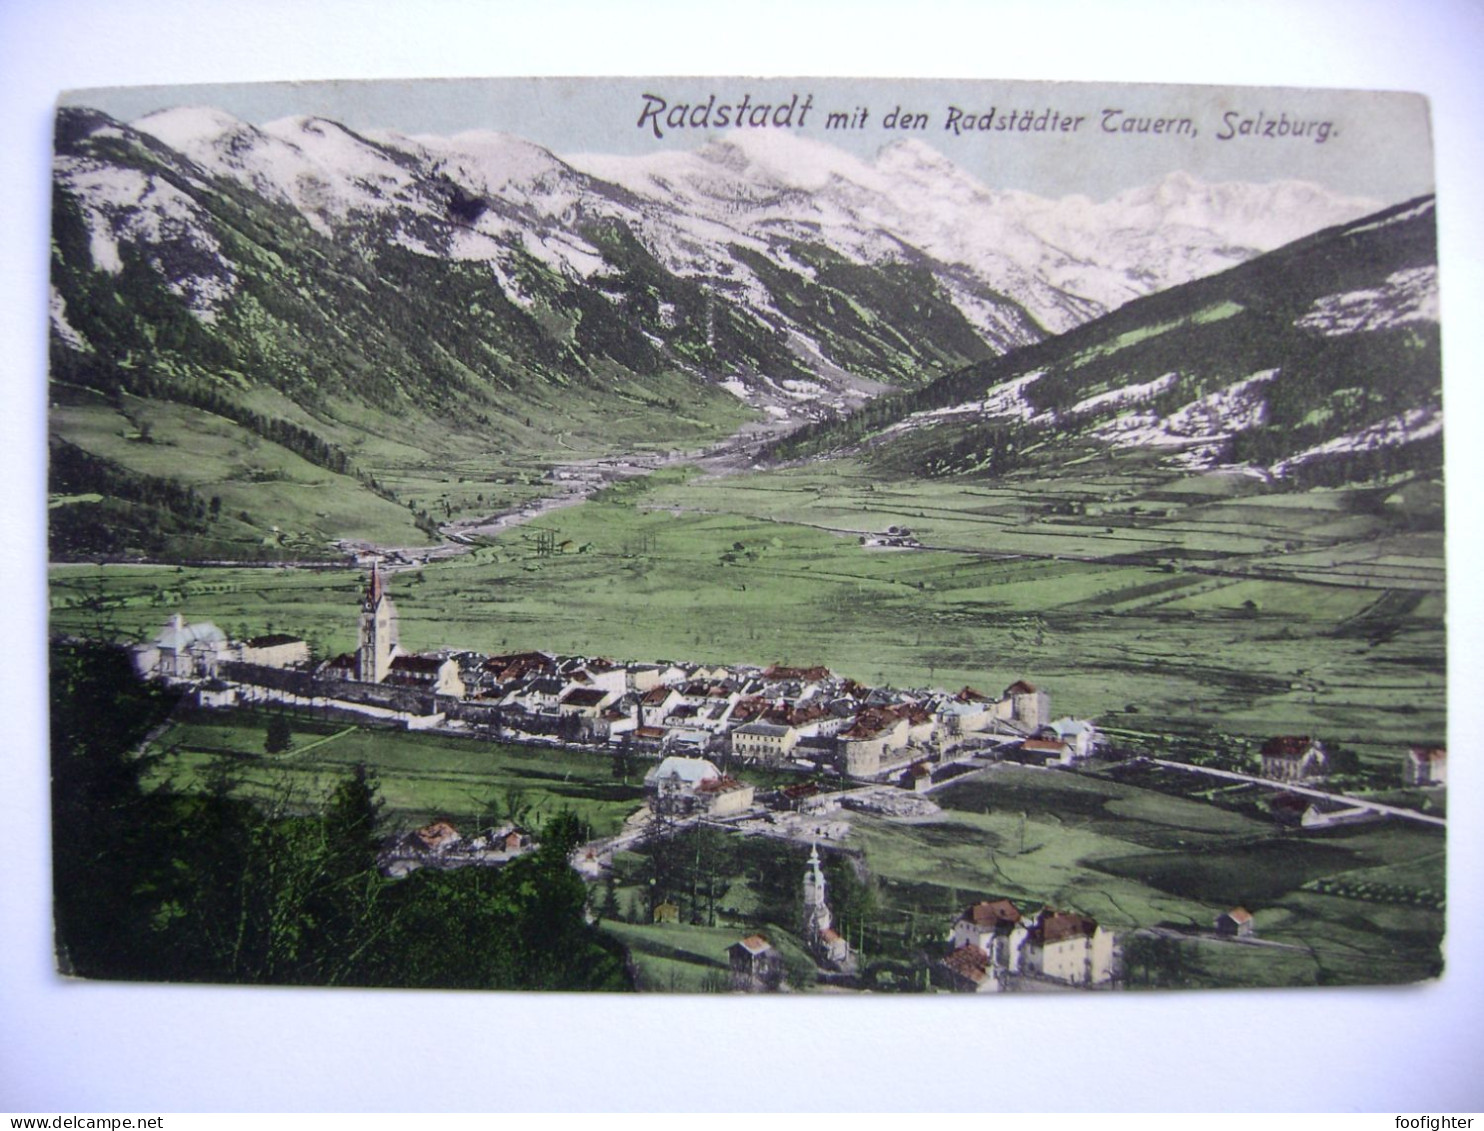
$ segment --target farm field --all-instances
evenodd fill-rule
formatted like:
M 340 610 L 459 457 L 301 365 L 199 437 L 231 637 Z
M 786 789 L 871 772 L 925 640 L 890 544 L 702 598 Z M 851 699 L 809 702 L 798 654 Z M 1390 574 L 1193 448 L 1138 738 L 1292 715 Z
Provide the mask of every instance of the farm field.
M 1028 914 L 1043 906 L 1086 913 L 1121 934 L 1134 986 L 1143 984 L 1137 958 L 1141 939 L 1160 935 L 1181 957 L 1172 985 L 1215 987 L 1403 982 L 1435 977 L 1440 969 L 1444 915 L 1434 896 L 1443 883 L 1443 838 L 1437 831 L 1386 822 L 1314 834 L 1283 833 L 1272 822 L 1091 775 L 999 765 L 934 792 L 944 811 L 931 819 L 897 821 L 851 813 L 849 836 L 820 846 L 834 867 L 837 921 L 861 950 L 866 982 L 921 969 L 923 957 L 939 953 L 951 924 L 967 905 L 983 898 L 1011 898 Z M 789 880 L 802 873 L 807 850 L 793 843 L 733 839 L 730 856 L 710 845 L 707 856 L 730 868 L 710 926 L 701 900 L 679 901 L 699 915 L 692 925 L 639 923 L 645 916 L 643 847 L 624 855 L 605 927 L 636 949 L 636 960 L 652 967 L 651 985 L 711 989 L 726 946 L 751 929 L 788 939 Z M 1231 943 L 1213 937 L 1215 916 L 1238 905 L 1254 911 L 1257 934 L 1253 942 Z M 838 895 L 846 871 L 858 878 L 849 896 Z M 909 973 L 902 987 L 921 988 Z
M 460 556 L 395 574 L 392 584 L 409 648 L 538 649 L 640 660 L 662 658 L 724 663 L 820 663 L 866 682 L 902 686 L 973 686 L 991 692 L 1026 677 L 1052 691 L 1055 712 L 1094 718 L 1103 726 L 1162 730 L 1204 737 L 1312 733 L 1354 749 L 1372 768 L 1396 768 L 1407 744 L 1444 741 L 1446 614 L 1440 532 L 1400 528 L 1426 522 L 1429 484 L 1402 484 L 1392 491 L 1259 494 L 1241 476 L 1172 479 L 1132 461 L 988 488 L 947 481 L 884 482 L 858 467 L 813 467 L 722 478 L 674 468 L 606 490 L 593 501 L 542 516 Z M 215 621 L 234 636 L 281 630 L 307 636 L 321 656 L 353 647 L 357 572 L 79 565 L 52 567 L 53 630 L 138 638 L 155 631 L 171 611 Z M 863 547 L 860 535 L 905 525 L 925 544 L 953 549 L 885 550 Z
M 487 819 L 511 819 L 512 809 L 521 822 L 539 826 L 565 808 L 591 824 L 597 835 L 612 834 L 642 803 L 642 788 L 615 779 L 609 759 L 592 754 L 354 726 L 303 716 L 292 716 L 293 747 L 279 754 L 264 753 L 268 715 L 250 711 L 181 713 L 153 743 L 153 752 L 162 755 L 146 783 L 179 792 L 202 792 L 224 779 L 232 794 L 313 811 L 360 763 L 376 771 L 388 824 L 404 832 L 436 818 L 450 819 L 461 829 Z
M 1117 930 L 1156 927 L 1208 935 L 1216 914 L 1241 904 L 1254 912 L 1259 938 L 1297 949 L 1254 953 L 1245 947 L 1190 942 L 1191 985 L 1254 985 L 1408 981 L 1434 976 L 1440 968 L 1443 913 L 1436 906 L 1380 902 L 1364 884 L 1442 889 L 1444 870 L 1442 833 L 1398 823 L 1364 825 L 1317 834 L 1283 835 L 1270 822 L 1095 777 L 1005 765 L 934 791 L 945 813 L 933 822 L 907 823 L 855 818 L 854 842 L 879 885 L 882 927 L 927 919 L 947 926 L 966 904 L 987 896 L 1078 910 Z M 1316 894 L 1305 886 L 1335 876 L 1349 877 L 1354 898 Z

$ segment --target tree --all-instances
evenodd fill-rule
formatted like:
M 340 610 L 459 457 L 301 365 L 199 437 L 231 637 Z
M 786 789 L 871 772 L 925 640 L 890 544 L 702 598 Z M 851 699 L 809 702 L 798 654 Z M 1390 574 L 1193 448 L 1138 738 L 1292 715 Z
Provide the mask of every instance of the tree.
M 1184 944 L 1182 940 L 1165 936 L 1135 934 L 1124 943 L 1123 956 L 1129 984 L 1153 987 L 1178 987 L 1187 985 L 1190 971 Z
M 273 754 L 281 753 L 290 749 L 292 745 L 292 728 L 286 715 L 278 713 L 270 717 L 267 726 L 264 748 L 266 753 Z

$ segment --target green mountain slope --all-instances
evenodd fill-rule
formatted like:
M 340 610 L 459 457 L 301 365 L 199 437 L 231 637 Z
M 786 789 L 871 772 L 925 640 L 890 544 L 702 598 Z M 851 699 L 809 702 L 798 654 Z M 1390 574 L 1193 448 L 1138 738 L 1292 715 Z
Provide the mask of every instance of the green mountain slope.
M 879 471 L 931 476 L 994 476 L 1031 461 L 1063 460 L 1073 448 L 1142 450 L 1187 470 L 1240 466 L 1282 487 L 1360 481 L 1399 471 L 1436 471 L 1441 469 L 1441 377 L 1435 282 L 1436 244 L 1431 198 L 1424 198 L 1302 240 L 1228 271 L 1142 299 L 1057 337 L 960 370 L 920 390 L 880 399 L 849 418 L 807 427 L 774 447 L 784 460 L 834 451 L 860 452 Z

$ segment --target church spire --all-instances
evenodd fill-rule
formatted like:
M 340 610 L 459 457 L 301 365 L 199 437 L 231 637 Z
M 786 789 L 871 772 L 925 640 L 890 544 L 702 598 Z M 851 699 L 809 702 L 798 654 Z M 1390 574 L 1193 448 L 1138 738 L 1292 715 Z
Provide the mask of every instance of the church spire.
M 396 610 L 386 591 L 386 585 L 377 563 L 373 562 L 371 573 L 362 600 L 357 658 L 357 678 L 363 682 L 380 683 L 385 679 L 397 650 Z

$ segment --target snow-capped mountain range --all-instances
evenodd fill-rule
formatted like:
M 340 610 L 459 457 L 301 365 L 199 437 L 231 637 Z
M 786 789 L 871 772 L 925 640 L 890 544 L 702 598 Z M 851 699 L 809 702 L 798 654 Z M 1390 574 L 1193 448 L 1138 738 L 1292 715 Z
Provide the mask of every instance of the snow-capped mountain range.
M 94 269 L 117 273 L 122 243 L 137 247 L 202 321 L 212 321 L 235 294 L 243 267 L 225 254 L 218 221 L 202 201 L 218 177 L 299 214 L 320 235 L 360 246 L 395 245 L 431 259 L 482 265 L 507 299 L 528 308 L 535 298 L 520 265 L 529 256 L 575 284 L 606 288 L 616 269 L 592 225 L 620 223 L 666 271 L 735 306 L 781 337 L 824 394 L 863 376 L 878 382 L 892 372 L 864 372 L 798 294 L 812 284 L 840 292 L 839 279 L 822 277 L 819 248 L 836 264 L 923 269 L 991 356 L 1064 331 L 1138 297 L 1227 268 L 1307 233 L 1373 212 L 1378 202 L 1340 196 L 1308 183 L 1206 184 L 1181 171 L 1101 203 L 1077 196 L 1055 200 L 991 189 L 919 140 L 893 142 L 867 162 L 826 144 L 774 131 L 734 132 L 688 152 L 670 151 L 635 157 L 583 154 L 560 157 L 526 140 L 490 131 L 441 137 L 355 132 L 323 118 L 293 117 L 255 127 L 211 108 L 161 110 L 126 126 L 96 114 L 88 120 L 89 141 L 117 141 L 110 155 L 146 147 L 155 166 L 59 147 L 55 177 L 83 214 Z M 788 377 L 734 367 L 705 377 L 755 390 Z M 54 300 L 54 324 L 64 342 L 76 333 Z M 876 314 L 890 321 L 899 302 L 883 300 Z
M 818 448 L 872 452 L 876 459 L 934 474 L 970 474 L 1032 437 L 1054 437 L 1059 452 L 1083 442 L 1105 449 L 1140 449 L 1168 469 L 1185 471 L 1236 470 L 1265 479 L 1329 484 L 1407 472 L 1435 473 L 1440 466 L 1442 419 L 1434 201 L 1423 197 L 1349 224 L 1339 225 L 1223 272 L 1147 297 L 1023 351 L 965 368 L 913 394 L 874 407 L 871 420 L 824 425 L 802 441 Z

